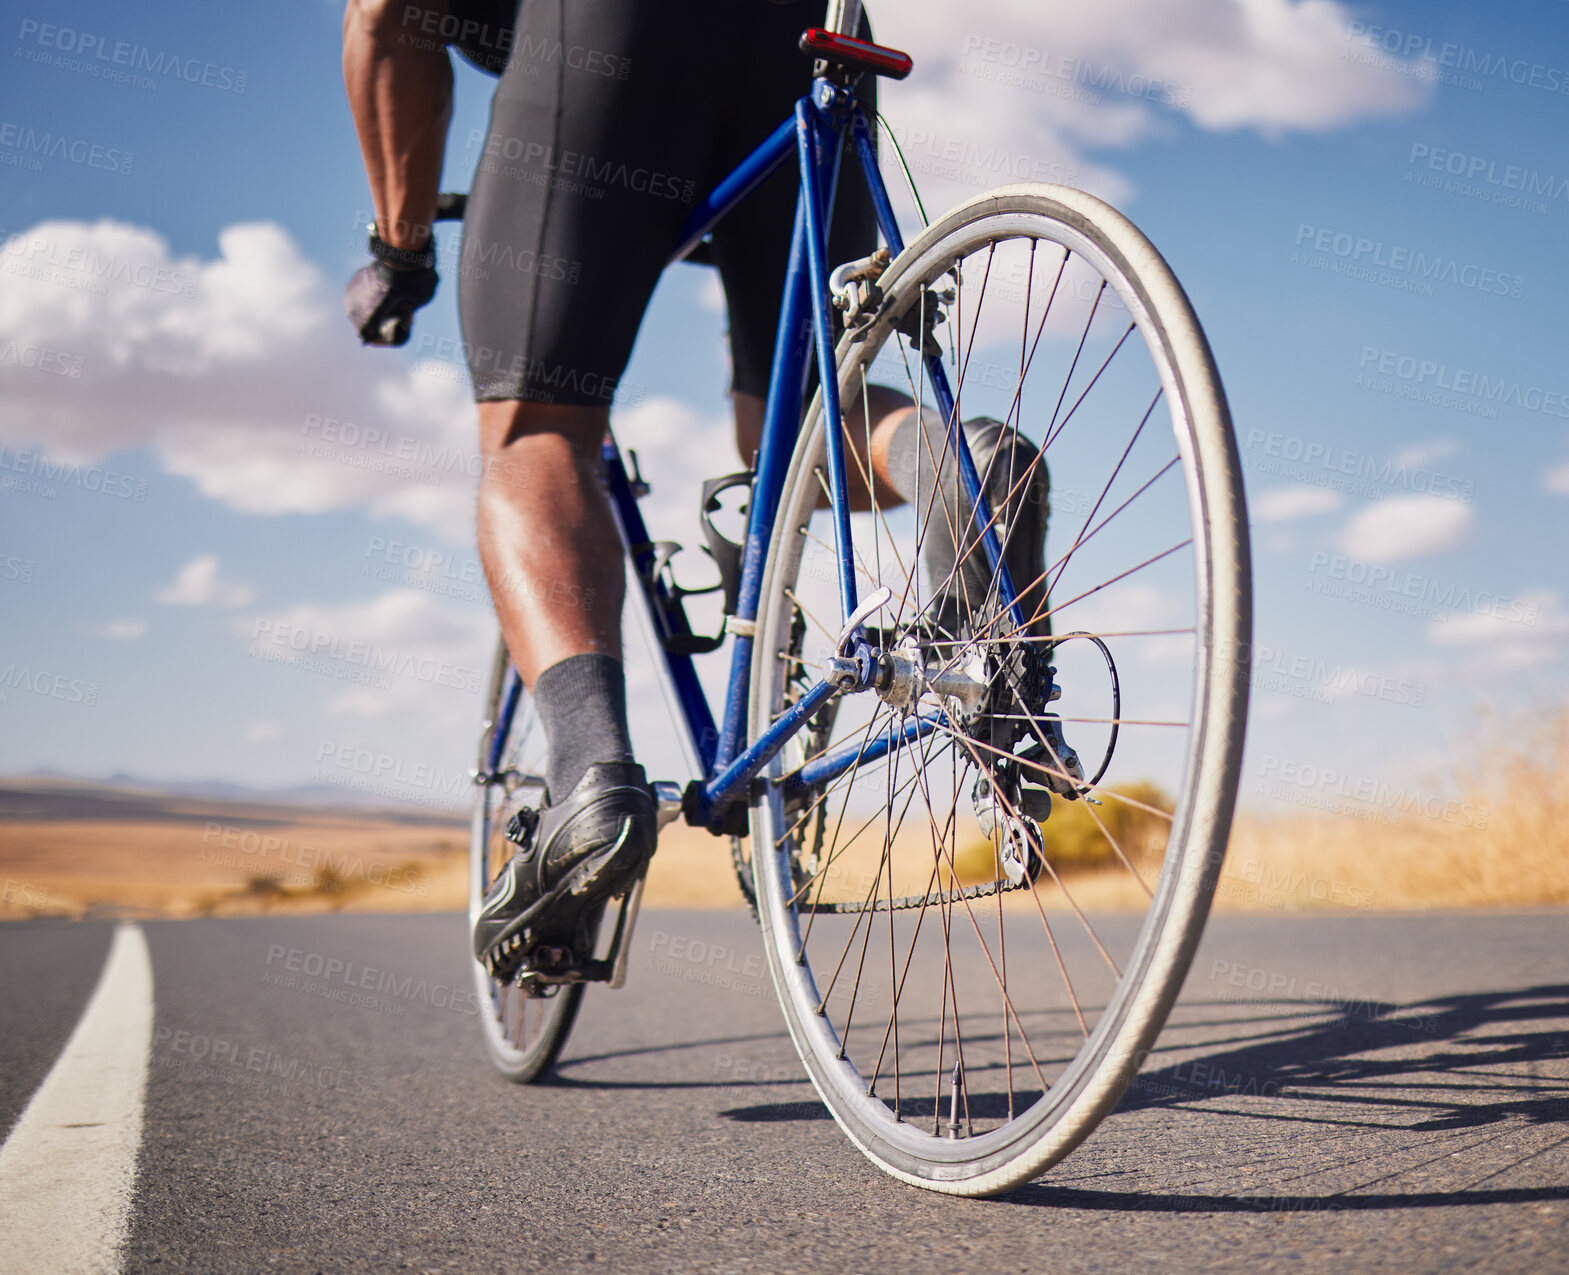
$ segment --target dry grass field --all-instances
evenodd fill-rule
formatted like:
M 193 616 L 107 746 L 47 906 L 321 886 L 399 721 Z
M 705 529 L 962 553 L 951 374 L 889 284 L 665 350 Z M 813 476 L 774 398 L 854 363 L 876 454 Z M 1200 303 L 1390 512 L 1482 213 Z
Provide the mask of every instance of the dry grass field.
M 33 915 L 111 915 L 179 917 L 270 912 L 426 910 L 451 908 L 462 895 L 466 828 L 423 815 L 394 818 L 347 811 L 188 800 L 80 786 L 19 786 L 0 787 L 0 918 Z
M 1413 803 L 1408 792 L 1377 793 L 1374 800 L 1337 813 L 1238 818 L 1234 826 L 1216 906 L 1343 907 L 1389 910 L 1569 904 L 1569 710 L 1568 706 L 1525 720 L 1489 724 L 1479 733 L 1466 769 L 1434 780 L 1452 795 L 1442 799 L 1429 795 Z
M 380 813 L 195 801 L 83 785 L 0 784 L 0 917 L 118 915 L 178 917 L 286 912 L 442 910 L 465 907 L 466 825 L 425 813 Z M 1477 749 L 1475 770 L 1447 781 L 1445 798 L 1402 799 L 1402 790 L 1319 804 L 1338 807 L 1272 815 L 1244 814 L 1235 823 L 1215 906 L 1226 910 L 1379 910 L 1569 904 L 1569 713 L 1568 709 L 1495 734 L 1497 740 Z M 741 905 L 727 842 L 678 824 L 665 829 L 644 900 L 651 906 L 724 907 Z M 1072 898 L 1085 910 L 1137 906 L 1144 895 L 1128 871 L 1105 854 L 1090 812 L 1080 806 L 1056 812 L 1047 826 L 1050 857 Z M 1096 812 L 1148 880 L 1160 846 L 1159 819 L 1111 799 Z M 865 896 L 880 862 L 881 840 L 868 833 L 836 859 L 826 885 L 835 897 Z M 957 862 L 960 880 L 984 879 L 992 870 L 990 849 L 968 846 Z M 898 893 L 924 892 L 931 874 L 916 867 L 894 875 Z M 1048 877 L 1037 887 L 1043 907 L 1066 907 L 1062 889 Z M 921 864 L 918 833 L 903 834 L 896 861 Z M 1158 792 L 1134 788 L 1144 804 L 1161 804 Z

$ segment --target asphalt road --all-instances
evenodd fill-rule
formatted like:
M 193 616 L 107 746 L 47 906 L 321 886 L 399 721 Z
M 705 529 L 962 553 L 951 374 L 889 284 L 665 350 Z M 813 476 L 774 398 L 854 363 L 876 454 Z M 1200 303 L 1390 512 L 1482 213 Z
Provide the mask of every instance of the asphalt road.
M 256 918 L 144 924 L 154 974 L 155 1028 L 125 1269 L 139 1271 L 935 1271 L 1563 1271 L 1569 1267 L 1569 921 L 1564 913 L 1216 917 L 1158 1053 L 1121 1107 L 1085 1145 L 1040 1181 L 996 1201 L 959 1201 L 900 1186 L 861 1158 L 815 1101 L 784 1033 L 753 927 L 744 913 L 648 912 L 641 918 L 628 988 L 591 991 L 553 1085 L 512 1087 L 490 1071 L 478 1035 L 458 916 Z M 9 1131 L 70 1034 L 104 963 L 112 926 L 31 921 L 0 928 L 0 1128 Z

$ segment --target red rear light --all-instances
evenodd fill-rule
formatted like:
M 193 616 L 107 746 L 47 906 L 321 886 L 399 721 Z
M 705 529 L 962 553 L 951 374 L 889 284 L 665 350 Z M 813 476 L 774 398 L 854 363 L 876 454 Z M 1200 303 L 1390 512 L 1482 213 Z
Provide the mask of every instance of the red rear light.
M 831 63 L 868 71 L 881 76 L 897 79 L 904 79 L 913 68 L 913 61 L 909 55 L 901 51 L 830 31 L 819 27 L 811 27 L 804 32 L 799 43 L 802 52 Z

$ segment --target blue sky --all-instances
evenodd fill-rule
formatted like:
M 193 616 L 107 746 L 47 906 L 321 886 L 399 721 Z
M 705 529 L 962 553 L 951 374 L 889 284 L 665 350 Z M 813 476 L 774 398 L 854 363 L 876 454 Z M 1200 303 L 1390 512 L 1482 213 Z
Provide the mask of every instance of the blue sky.
M 419 344 L 401 353 L 359 351 L 337 309 L 343 281 L 363 262 L 362 229 L 369 203 L 339 73 L 341 7 L 297 1 L 279 6 L 20 5 L 0 28 L 0 503 L 0 770 L 288 785 L 346 778 L 369 756 L 395 796 L 458 802 L 493 632 L 472 549 L 472 408 L 452 352 L 459 338 L 452 279 L 418 321 Z M 903 5 L 881 17 L 880 38 L 912 49 L 917 71 L 883 100 L 934 212 L 1011 174 L 1068 177 L 1125 209 L 1169 259 L 1205 323 L 1232 401 L 1254 522 L 1258 662 L 1245 794 L 1283 760 L 1422 784 L 1474 742 L 1478 706 L 1532 706 L 1563 698 L 1569 591 L 1561 554 L 1569 524 L 1569 251 L 1569 6 L 1121 0 L 1086 13 L 1026 0 L 966 5 Z M 663 283 L 625 379 L 617 430 L 656 478 L 655 532 L 696 543 L 696 484 L 735 467 L 723 441 L 727 370 L 715 287 L 705 272 L 682 267 Z M 461 68 L 445 186 L 466 187 L 491 81 Z M 636 731 L 645 756 L 660 756 L 662 714 L 640 654 L 632 667 Z M 411 479 L 369 468 L 406 444 L 442 450 L 448 468 Z M 358 640 L 398 648 L 408 671 L 369 685 L 349 649 Z M 325 643 L 313 668 L 283 663 L 298 632 Z M 111 275 L 95 293 L 77 264 L 91 250 Z M 1417 254 L 1446 263 L 1432 282 L 1411 268 Z

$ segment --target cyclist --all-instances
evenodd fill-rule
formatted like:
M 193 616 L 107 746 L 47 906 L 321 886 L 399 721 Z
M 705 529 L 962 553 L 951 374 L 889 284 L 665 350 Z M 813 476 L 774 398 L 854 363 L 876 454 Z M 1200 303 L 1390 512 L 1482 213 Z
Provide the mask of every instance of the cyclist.
M 792 110 L 812 70 L 796 46 L 801 31 L 822 21 L 824 0 L 522 0 L 349 0 L 344 25 L 344 75 L 377 214 L 369 246 L 375 260 L 356 274 L 345 296 L 350 317 L 366 344 L 401 344 L 412 312 L 429 301 L 438 285 L 431 232 L 451 104 L 449 45 L 499 79 L 465 218 L 459 303 L 485 461 L 478 505 L 478 547 L 508 651 L 534 702 L 548 742 L 547 805 L 514 825 L 519 849 L 488 895 L 475 931 L 475 952 L 498 977 L 509 977 L 526 954 L 502 939 L 509 925 L 571 874 L 592 879 L 578 898 L 591 902 L 621 893 L 645 868 L 656 840 L 655 806 L 629 743 L 621 646 L 622 548 L 597 472 L 611 402 L 651 294 L 691 207 Z M 712 248 L 727 298 L 736 443 L 749 462 L 759 443 L 799 180 L 794 165 L 784 166 L 715 229 Z M 968 516 L 947 451 L 944 424 L 892 389 L 872 387 L 870 460 L 885 506 L 887 485 L 908 499 L 941 485 L 950 527 Z M 1019 585 L 1042 577 L 1047 487 L 1044 463 L 1001 520 L 1010 569 Z M 985 419 L 964 426 L 995 503 L 1036 453 L 1017 433 Z M 876 225 L 864 185 L 846 170 L 829 239 L 833 262 L 867 256 L 876 246 Z M 953 535 L 928 537 L 927 567 L 935 588 L 953 587 Z M 867 437 L 860 402 L 847 406 L 852 440 Z M 987 572 L 966 565 L 961 586 L 984 591 Z

